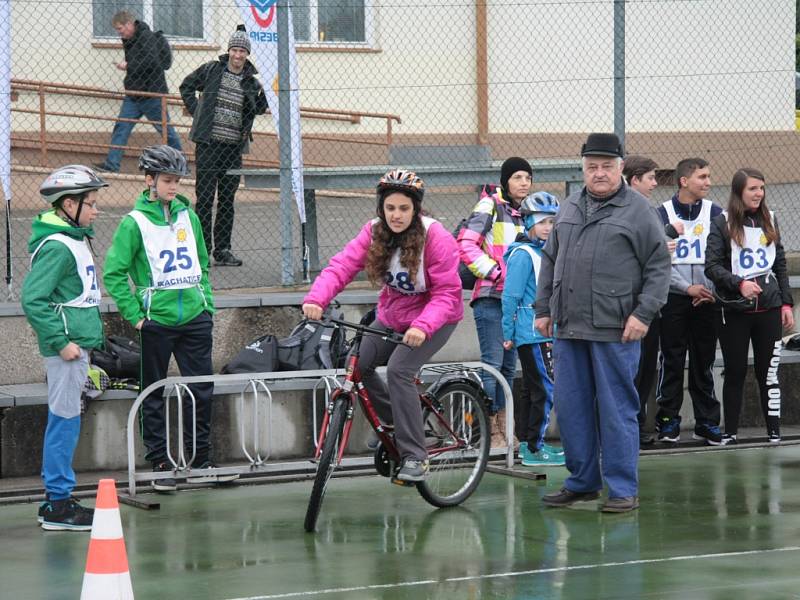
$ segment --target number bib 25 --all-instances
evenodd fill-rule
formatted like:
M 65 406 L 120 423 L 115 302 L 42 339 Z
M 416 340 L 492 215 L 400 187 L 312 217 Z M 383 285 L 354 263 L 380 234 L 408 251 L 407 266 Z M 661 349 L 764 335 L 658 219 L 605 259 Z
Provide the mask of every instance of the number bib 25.
M 201 281 L 202 272 L 197 252 L 197 248 L 192 226 L 187 211 L 180 211 L 172 226 L 154 224 L 140 211 L 135 210 L 128 213 L 137 223 L 140 229 L 148 262 L 151 272 L 153 289 L 182 289 L 196 286 Z

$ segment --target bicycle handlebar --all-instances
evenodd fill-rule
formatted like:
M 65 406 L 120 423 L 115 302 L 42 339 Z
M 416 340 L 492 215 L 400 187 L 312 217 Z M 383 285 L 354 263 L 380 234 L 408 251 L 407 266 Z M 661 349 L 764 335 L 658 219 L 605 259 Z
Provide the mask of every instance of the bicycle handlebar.
M 374 328 L 358 323 L 354 323 L 333 317 L 330 317 L 320 320 L 307 319 L 308 322 L 325 325 L 330 323 L 334 323 L 340 326 L 354 330 L 361 334 L 368 333 L 380 336 L 383 340 L 400 345 L 401 344 L 405 345 L 403 341 L 403 335 L 390 329 L 380 329 Z

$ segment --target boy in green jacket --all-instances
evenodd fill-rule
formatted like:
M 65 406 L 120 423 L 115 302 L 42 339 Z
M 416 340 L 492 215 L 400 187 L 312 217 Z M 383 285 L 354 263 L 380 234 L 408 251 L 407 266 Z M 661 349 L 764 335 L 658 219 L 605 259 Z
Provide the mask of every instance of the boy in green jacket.
M 97 200 L 98 190 L 108 185 L 90 169 L 80 165 L 70 165 L 53 171 L 40 186 L 40 194 L 51 207 L 34 219 L 28 247 L 31 254 L 31 268 L 23 284 L 22 306 L 28 320 L 37 335 L 40 351 L 44 358 L 48 385 L 48 420 L 44 438 L 42 470 L 46 499 L 39 507 L 39 521 L 44 530 L 91 531 L 93 510 L 81 506 L 71 495 L 76 482 L 72 462 L 80 431 L 81 396 L 87 377 L 90 349 L 103 346 L 103 327 L 99 310 L 100 295 L 90 240 L 93 234 L 91 226 L 98 213 Z
M 177 193 L 181 177 L 188 174 L 185 157 L 178 151 L 166 145 L 146 147 L 139 160 L 139 168 L 145 172 L 146 189 L 138 196 L 133 210 L 122 219 L 116 231 L 104 265 L 104 281 L 108 292 L 117 304 L 120 314 L 139 331 L 141 343 L 141 389 L 166 377 L 170 356 L 174 355 L 182 376 L 212 375 L 212 317 L 214 306 L 208 275 L 208 256 L 200 224 L 187 198 Z M 173 459 L 167 456 L 164 394 L 160 388 L 143 401 L 140 413 L 140 424 L 146 451 L 146 460 L 150 461 L 154 472 L 174 471 Z M 195 468 L 213 468 L 210 452 L 210 426 L 213 383 L 190 384 L 196 403 L 196 453 L 191 465 Z M 192 461 L 192 408 L 190 399 L 186 399 L 183 406 L 186 461 Z M 153 488 L 160 492 L 176 491 L 175 477 L 153 479 Z M 218 478 L 202 478 L 206 482 Z M 129 277 L 134 289 L 129 286 Z

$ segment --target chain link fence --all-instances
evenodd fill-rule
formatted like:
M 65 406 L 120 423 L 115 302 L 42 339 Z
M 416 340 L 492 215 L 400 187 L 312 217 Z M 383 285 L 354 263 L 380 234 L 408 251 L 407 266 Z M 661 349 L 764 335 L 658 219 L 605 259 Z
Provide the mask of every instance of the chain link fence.
M 699 155 L 710 162 L 714 184 L 711 198 L 725 205 L 732 173 L 741 166 L 757 167 L 767 175 L 769 205 L 777 212 L 787 250 L 799 250 L 797 199 L 800 188 L 800 139 L 795 129 L 795 4 L 786 0 L 573 0 L 442 2 L 347 0 L 291 1 L 298 69 L 305 170 L 368 167 L 377 176 L 391 165 L 415 168 L 424 179 L 428 169 L 479 170 L 517 154 L 533 161 L 576 161 L 586 133 L 624 128 L 627 152 L 652 156 L 662 169 L 654 202 L 666 201 L 674 191 L 670 172 L 681 158 Z M 52 168 L 69 163 L 100 164 L 118 172 L 105 174 L 111 188 L 102 192 L 94 246 L 101 266 L 116 226 L 145 186 L 136 166 L 141 147 L 173 140 L 161 126 L 167 114 L 193 171 L 180 190 L 194 202 L 197 196 L 196 181 L 205 172 L 189 134 L 194 119 L 178 92 L 182 84 L 203 65 L 227 56 L 228 40 L 243 16 L 234 0 L 93 0 L 53 1 L 15 0 L 11 5 L 11 181 L 10 240 L 1 259 L 13 266 L 15 291 L 27 272 L 30 220 L 45 207 L 37 187 Z M 238 188 L 230 249 L 244 265 L 211 267 L 214 288 L 249 288 L 281 284 L 282 229 L 278 189 Z M 323 189 L 315 189 L 316 241 L 320 267 L 376 212 L 372 189 Z M 151 82 L 126 95 L 123 81 L 161 76 L 158 67 L 137 71 L 143 56 L 125 56 L 121 38 L 127 34 L 111 21 L 122 10 L 153 31 L 162 31 L 171 46 L 172 59 L 163 90 Z M 477 198 L 477 186 L 455 182 L 429 188 L 425 206 L 450 229 L 467 215 Z M 244 169 L 277 169 L 280 150 L 270 114 L 255 115 L 250 151 L 242 156 Z M 291 274 L 299 283 L 302 253 L 299 219 L 294 215 Z M 108 153 L 113 129 L 140 119 L 127 140 L 115 135 L 114 144 L 123 152 L 118 166 Z M 253 14 L 264 20 L 274 18 L 275 0 L 251 0 Z M 562 182 L 533 184 L 564 197 Z

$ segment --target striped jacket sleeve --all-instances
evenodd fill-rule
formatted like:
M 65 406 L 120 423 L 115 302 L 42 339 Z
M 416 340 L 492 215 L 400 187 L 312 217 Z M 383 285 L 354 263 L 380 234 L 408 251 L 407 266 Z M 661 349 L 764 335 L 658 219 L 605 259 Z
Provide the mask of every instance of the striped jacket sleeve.
M 491 231 L 495 216 L 495 201 L 493 197 L 487 196 L 480 199 L 469 218 L 465 227 L 461 230 L 457 239 L 461 260 L 475 276 L 481 279 L 495 279 L 502 274 L 495 259 L 484 251 L 483 244 L 487 234 Z

